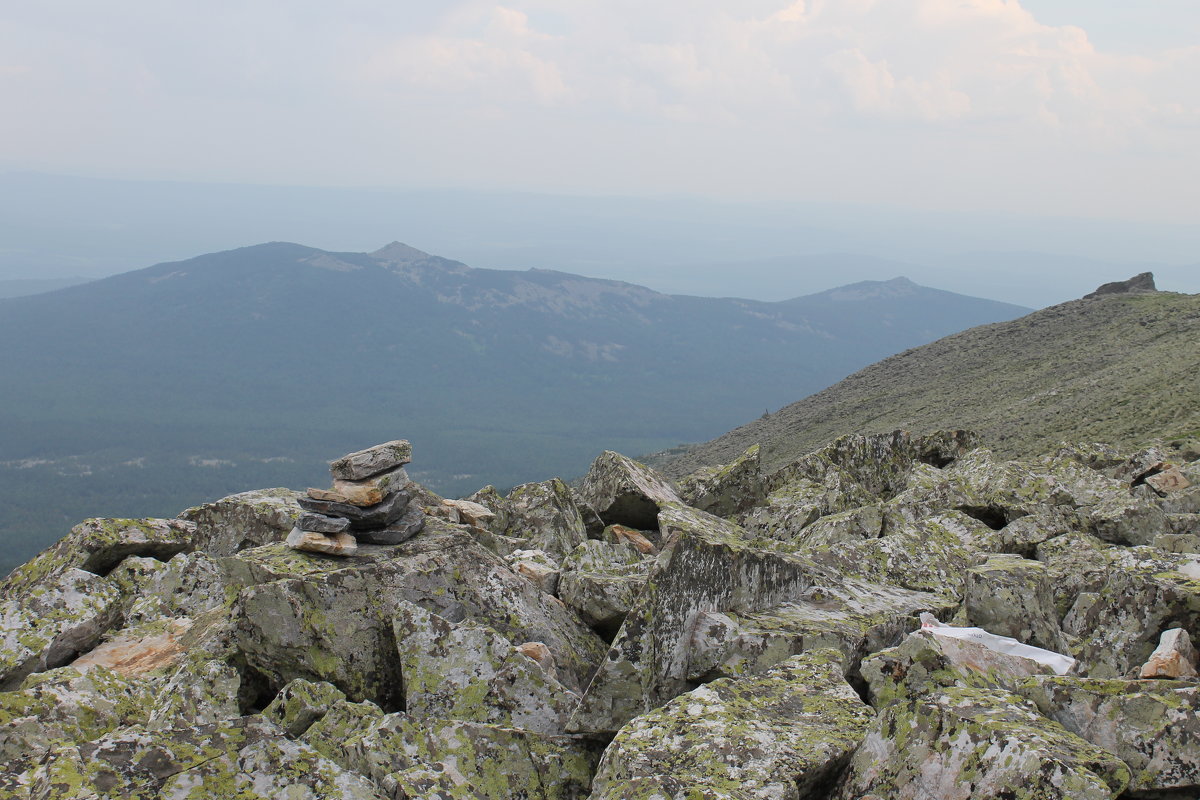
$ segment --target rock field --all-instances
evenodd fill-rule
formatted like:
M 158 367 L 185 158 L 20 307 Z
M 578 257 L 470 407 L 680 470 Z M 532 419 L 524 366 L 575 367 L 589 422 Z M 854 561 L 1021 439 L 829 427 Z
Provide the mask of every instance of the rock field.
M 340 798 L 536 800 L 1027 800 L 1125 798 L 1178 800 L 1200 796 L 1200 695 L 1192 637 L 1200 632 L 1200 461 L 1192 442 L 1122 453 L 1102 444 L 1069 444 L 1037 459 L 999 460 L 968 431 L 847 436 L 768 474 L 754 446 L 736 461 L 673 482 L 619 453 L 603 453 L 577 488 L 556 479 L 447 501 L 407 478 L 408 442 L 395 441 L 336 460 L 330 489 L 251 491 L 187 510 L 174 520 L 90 519 L 6 578 L 0 590 L 0 798 Z M 1061 670 L 1035 656 L 1043 650 L 1070 656 Z

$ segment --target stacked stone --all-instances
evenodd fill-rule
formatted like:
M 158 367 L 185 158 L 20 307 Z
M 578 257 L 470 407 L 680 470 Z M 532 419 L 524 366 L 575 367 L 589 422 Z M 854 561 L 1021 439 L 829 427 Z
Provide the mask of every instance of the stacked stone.
M 411 483 L 404 468 L 411 460 L 411 444 L 405 440 L 395 440 L 344 456 L 330 463 L 332 486 L 328 489 L 308 488 L 306 497 L 299 499 L 303 512 L 285 542 L 294 549 L 343 556 L 355 555 L 358 544 L 396 545 L 420 532 L 424 524 L 424 514 L 416 507 L 409 508 L 412 493 L 409 489 Z

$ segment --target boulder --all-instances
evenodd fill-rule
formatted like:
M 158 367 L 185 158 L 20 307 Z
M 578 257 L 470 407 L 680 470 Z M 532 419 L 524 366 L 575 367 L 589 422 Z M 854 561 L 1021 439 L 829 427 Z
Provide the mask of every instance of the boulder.
M 557 594 L 560 572 L 558 561 L 549 554 L 541 550 L 515 550 L 504 558 L 515 572 L 528 580 L 545 593 L 553 595 Z
M 591 797 L 597 800 L 619 800 L 638 795 L 637 781 L 653 781 L 665 797 L 799 798 L 816 796 L 840 771 L 865 734 L 874 715 L 844 680 L 838 652 L 818 649 L 780 663 L 760 676 L 738 679 L 719 679 L 677 697 L 660 708 L 629 721 L 606 749 L 594 779 Z
M 476 722 L 414 718 L 402 711 L 384 715 L 364 704 L 341 703 L 335 703 L 319 722 L 311 726 L 302 739 L 328 758 L 354 772 L 368 777 L 395 797 L 442 797 L 478 800 L 510 800 L 521 796 L 546 800 L 584 800 L 588 795 L 592 775 L 599 757 L 599 745 L 581 737 L 555 736 Z
M 968 623 L 985 629 L 989 632 L 1053 651 L 1063 650 L 1065 644 L 1059 627 L 1049 572 L 1043 563 L 1013 555 L 991 555 L 986 562 L 967 570 L 964 597 L 964 608 Z
M 1111 800 L 1122 793 L 1130 781 L 1130 770 L 1118 758 L 1044 718 L 1031 703 L 1012 693 L 999 689 L 954 687 L 883 707 L 852 759 L 835 797 L 844 800 L 875 796 L 892 800 L 1008 800 L 1012 798 L 1038 798 L 1042 800 Z
M 622 524 L 639 530 L 656 529 L 658 511 L 663 505 L 682 502 L 673 485 L 665 478 L 647 466 L 612 451 L 605 451 L 593 462 L 581 485 L 580 493 L 586 502 L 593 507 L 605 524 Z
M 546 552 L 559 561 L 577 545 L 588 538 L 582 515 L 576 505 L 570 488 L 562 480 L 555 479 L 539 483 L 528 483 L 516 487 L 508 494 L 509 514 L 508 535 L 523 540 L 527 543 L 523 549 L 534 549 Z
M 488 485 L 464 499 L 482 507 L 491 512 L 491 518 L 479 517 L 480 524 L 484 524 L 492 533 L 504 535 L 509 530 L 511 514 L 511 503 L 492 486 Z
M 911 701 L 949 687 L 1014 688 L 1031 676 L 1052 674 L 1051 668 L 1034 660 L 994 650 L 972 641 L 935 635 L 927 630 L 918 630 L 908 635 L 898 646 L 878 651 L 862 661 L 861 674 L 867 683 L 872 704 L 878 708 Z
M 829 592 L 839 599 L 888 595 L 894 590 L 841 576 L 800 555 L 763 549 L 750 539 L 744 530 L 725 520 L 682 505 L 670 505 L 660 513 L 660 530 L 668 546 L 658 559 L 647 584 L 621 628 L 571 722 L 571 730 L 592 732 L 615 731 L 631 718 L 658 707 L 687 689 L 697 621 L 704 612 L 732 612 L 741 616 L 774 609 L 786 603 L 810 607 L 813 624 L 835 627 L 846 624 L 845 616 L 820 614 Z M 890 612 L 901 619 L 913 613 L 912 594 L 902 593 L 903 600 Z M 944 600 L 929 595 L 925 608 L 944 609 Z M 780 658 L 790 655 L 783 647 Z
M 643 555 L 658 555 L 658 547 L 647 535 L 638 530 L 621 525 L 612 525 L 604 527 L 599 538 L 606 543 L 631 546 Z
M 635 544 L 611 544 L 596 540 L 587 540 L 578 545 L 562 562 L 562 571 L 558 579 L 558 596 L 570 608 L 577 612 L 588 625 L 610 638 L 625 618 L 645 583 L 652 561 L 644 557 Z
M 1032 678 L 1016 691 L 1033 701 L 1042 713 L 1068 730 L 1117 757 L 1128 766 L 1132 774 L 1129 788 L 1131 792 L 1171 791 L 1195 793 L 1200 787 L 1200 693 L 1195 684 L 1176 681 L 1086 679 L 1066 676 Z
M 159 620 L 197 616 L 226 603 L 224 572 L 216 560 L 201 551 L 176 555 L 166 563 L 157 560 L 134 556 L 128 558 L 109 574 L 108 579 L 115 584 L 122 594 L 124 624 L 128 626 Z
M 407 440 L 394 440 L 348 454 L 330 463 L 330 472 L 335 480 L 359 481 L 406 464 L 411 461 L 412 446 Z
M 16 688 L 27 675 L 69 664 L 78 654 L 92 649 L 106 632 L 120 623 L 122 595 L 113 583 L 88 571 L 73 567 L 50 575 L 27 591 L 8 594 L 0 602 L 0 692 Z
M 283 540 L 294 526 L 301 512 L 298 502 L 299 494 L 289 489 L 275 488 L 234 494 L 211 503 L 193 507 L 182 512 L 179 517 L 196 523 L 195 548 L 215 557 L 228 556 L 247 548 L 255 547 Z
M 303 735 L 311 726 L 325 715 L 333 704 L 345 700 L 345 695 L 333 685 L 326 682 L 314 682 L 296 678 L 281 689 L 262 712 L 263 717 L 276 724 L 291 738 L 297 738 Z
M 467 500 L 446 499 L 441 502 L 450 513 L 448 518 L 453 522 L 484 529 L 490 529 L 496 515 L 486 506 Z
M 1196 678 L 1200 677 L 1196 669 L 1197 655 L 1187 631 L 1181 628 L 1174 628 L 1163 632 L 1157 647 L 1139 671 L 1139 677 L 1144 679 L 1157 678 L 1177 679 L 1182 678 Z
M 759 445 L 754 445 L 730 464 L 701 469 L 682 479 L 679 485 L 679 496 L 686 504 L 717 516 L 732 517 L 765 501 L 765 489 L 761 471 Z
M 465 622 L 453 624 L 412 604 L 401 603 L 393 622 L 404 685 L 405 711 L 412 717 L 489 723 L 549 734 L 563 733 L 566 720 L 579 698 L 560 684 L 554 676 L 546 673 L 538 662 L 518 650 L 510 641 L 490 628 Z

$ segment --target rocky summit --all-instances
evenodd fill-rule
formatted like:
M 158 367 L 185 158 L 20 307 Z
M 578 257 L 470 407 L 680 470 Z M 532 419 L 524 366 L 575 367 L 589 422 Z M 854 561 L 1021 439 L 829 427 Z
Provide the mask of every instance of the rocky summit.
M 1163 446 L 1126 451 L 1095 443 L 1065 444 L 1037 457 L 1006 461 L 970 432 L 846 436 L 774 469 L 764 468 L 758 448 L 676 482 L 618 453 L 604 452 L 577 487 L 556 479 L 444 500 L 403 473 L 412 449 L 401 439 L 333 461 L 330 489 L 252 491 L 186 510 L 176 519 L 90 519 L 6 578 L 0 598 L 0 798 L 339 798 L 535 800 L 1019 800 L 1196 797 L 1200 790 L 1200 691 L 1193 637 L 1200 629 L 1200 462 L 1194 449 Z

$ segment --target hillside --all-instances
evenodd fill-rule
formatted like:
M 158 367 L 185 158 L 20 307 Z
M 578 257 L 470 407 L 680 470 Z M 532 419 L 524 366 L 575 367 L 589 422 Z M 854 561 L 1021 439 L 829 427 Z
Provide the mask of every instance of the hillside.
M 844 434 L 963 427 L 978 431 L 990 448 L 1005 456 L 1023 456 L 1049 449 L 1062 440 L 1094 440 L 1134 446 L 1156 436 L 1200 436 L 1200 295 L 1155 292 L 1103 295 L 1060 304 L 1011 321 L 974 328 L 882 360 L 817 393 L 703 444 L 661 452 L 649 460 L 670 475 L 684 475 L 702 466 L 729 462 L 758 442 L 766 469 L 777 467 Z
M 414 477 L 451 496 L 488 483 L 505 486 L 554 474 L 578 475 L 603 448 L 645 452 L 716 435 L 743 420 L 829 384 L 882 356 L 974 324 L 1017 316 L 1018 307 L 926 289 L 901 279 L 780 303 L 664 295 L 639 286 L 545 270 L 503 271 L 476 269 L 396 243 L 373 253 L 332 253 L 295 244 L 272 243 L 165 264 L 45 294 L 0 301 L 0 340 L 21 344 L 0 350 L 0 539 L 10 566 L 64 532 L 80 515 L 170 515 L 189 505 L 255 485 L 304 487 L 317 479 L 314 468 L 330 450 L 375 441 L 401 425 L 430 457 Z

